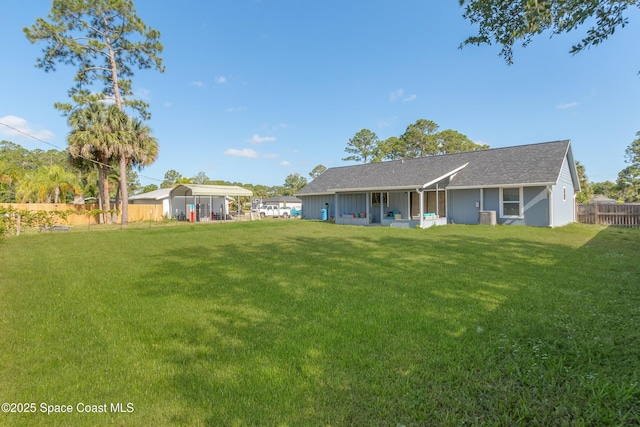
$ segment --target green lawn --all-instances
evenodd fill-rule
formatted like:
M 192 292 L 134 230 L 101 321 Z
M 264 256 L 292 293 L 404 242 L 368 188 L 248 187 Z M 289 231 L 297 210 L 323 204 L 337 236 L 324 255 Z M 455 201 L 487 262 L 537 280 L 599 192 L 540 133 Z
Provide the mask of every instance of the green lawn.
M 35 409 L 35 413 L 0 413 L 0 425 L 155 425 L 215 426 L 222 425 L 342 426 L 349 425 L 638 425 L 640 416 L 640 230 L 576 225 L 555 229 L 522 227 L 448 226 L 424 230 L 338 226 L 327 223 L 289 220 L 270 220 L 249 223 L 181 225 L 19 236 L 0 243 L 0 402 L 35 405 L 13 405 L 9 410 Z M 48 405 L 71 405 L 72 413 L 44 413 Z M 78 412 L 87 408 L 107 413 Z M 124 413 L 113 411 L 119 402 Z

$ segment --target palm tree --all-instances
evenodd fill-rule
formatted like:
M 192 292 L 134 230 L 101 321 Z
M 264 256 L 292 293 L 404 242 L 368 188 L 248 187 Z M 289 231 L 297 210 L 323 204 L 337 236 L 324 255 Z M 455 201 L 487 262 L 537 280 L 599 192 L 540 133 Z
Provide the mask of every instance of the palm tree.
M 122 215 L 121 220 L 122 224 L 128 224 L 128 196 L 127 169 L 132 166 L 140 169 L 153 163 L 157 159 L 159 152 L 159 147 L 156 139 L 151 134 L 151 129 L 145 123 L 138 119 L 127 117 L 121 136 L 114 147 L 114 154 L 119 156 L 120 192 L 122 199 Z
M 126 121 L 126 116 L 114 105 L 107 106 L 103 103 L 96 102 L 88 105 L 86 108 L 75 111 L 69 115 L 68 122 L 73 129 L 68 137 L 68 152 L 73 159 L 82 158 L 93 162 L 98 165 L 99 195 L 100 208 L 104 211 L 104 221 L 111 224 L 111 216 L 107 212 L 110 208 L 110 202 L 108 174 L 111 160 L 114 155 L 114 148 L 117 144 Z
M 17 182 L 19 182 L 22 171 L 13 164 L 2 160 L 0 160 L 0 202 L 10 202 L 14 201 L 15 187 Z
M 51 203 L 61 203 L 60 194 L 64 195 L 67 191 L 79 192 L 79 186 L 75 174 L 67 171 L 62 167 L 58 165 L 43 166 L 28 174 L 20 182 L 16 191 L 17 198 L 21 199 L 22 202 Z

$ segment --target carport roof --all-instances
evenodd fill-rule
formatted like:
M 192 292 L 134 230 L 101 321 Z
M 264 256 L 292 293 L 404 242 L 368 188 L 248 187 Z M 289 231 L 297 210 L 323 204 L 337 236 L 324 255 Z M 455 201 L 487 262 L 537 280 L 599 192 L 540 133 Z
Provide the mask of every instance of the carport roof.
M 171 189 L 171 196 L 251 196 L 253 195 L 252 191 L 238 186 L 222 185 L 207 185 L 185 184 L 181 184 Z

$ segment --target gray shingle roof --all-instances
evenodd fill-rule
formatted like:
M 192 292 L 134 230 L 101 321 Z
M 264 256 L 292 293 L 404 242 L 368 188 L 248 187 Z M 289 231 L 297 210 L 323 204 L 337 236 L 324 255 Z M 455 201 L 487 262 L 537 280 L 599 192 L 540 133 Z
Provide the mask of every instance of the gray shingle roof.
M 555 184 L 558 180 L 565 156 L 570 155 L 570 161 L 573 162 L 569 140 L 551 142 L 428 157 L 332 168 L 328 169 L 297 193 L 298 196 L 333 193 L 339 191 L 349 191 L 384 190 L 418 188 L 463 166 L 461 170 L 455 174 L 447 188 L 481 187 L 496 186 L 538 184 Z

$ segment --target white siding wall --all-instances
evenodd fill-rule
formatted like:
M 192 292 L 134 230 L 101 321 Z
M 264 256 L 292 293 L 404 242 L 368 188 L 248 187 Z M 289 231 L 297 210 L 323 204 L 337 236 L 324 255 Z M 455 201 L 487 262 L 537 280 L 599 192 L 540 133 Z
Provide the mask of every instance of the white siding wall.
M 553 198 L 553 227 L 562 226 L 571 223 L 575 221 L 575 204 L 574 197 L 575 193 L 569 165 L 567 158 L 565 158 L 557 185 L 552 186 Z

